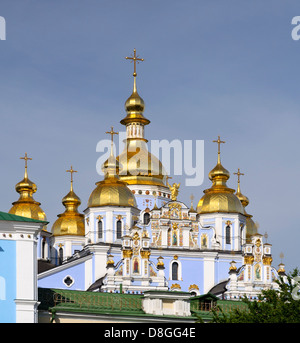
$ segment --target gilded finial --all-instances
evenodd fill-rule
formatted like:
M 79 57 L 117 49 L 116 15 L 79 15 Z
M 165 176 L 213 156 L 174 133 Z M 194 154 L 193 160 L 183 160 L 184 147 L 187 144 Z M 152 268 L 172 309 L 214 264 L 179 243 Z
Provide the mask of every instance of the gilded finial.
M 131 60 L 131 64 L 133 61 L 134 65 L 134 71 L 133 76 L 135 77 L 137 76 L 136 69 L 136 64 L 140 62 L 140 61 L 144 61 L 144 59 L 142 58 L 137 58 L 140 57 L 136 55 L 136 49 L 134 49 L 134 53 L 133 56 L 129 57 L 125 57 L 126 59 Z
M 245 174 L 240 172 L 240 168 L 238 168 L 238 172 L 237 172 L 233 174 L 238 176 L 238 185 L 236 194 L 239 199 L 244 207 L 248 206 L 249 202 L 249 200 L 246 196 L 241 193 L 240 186 L 240 176 L 244 176 Z
M 119 134 L 118 132 L 114 132 L 113 127 L 112 125 L 111 127 L 111 131 L 108 131 L 104 133 L 112 135 L 111 136 L 111 156 L 113 153 L 113 143 L 114 145 L 113 141 L 113 137 L 114 135 L 118 135 Z
M 238 172 L 233 174 L 238 176 L 238 182 L 237 193 L 240 194 L 240 176 L 242 175 L 246 175 L 240 172 L 240 168 L 238 168 Z
M 77 173 L 77 171 L 73 170 L 72 165 L 70 169 L 71 170 L 66 170 L 67 173 L 68 171 L 71 175 L 71 186 L 70 190 L 73 191 L 73 173 Z
M 27 162 L 28 160 L 32 160 L 32 158 L 30 158 L 27 156 L 27 152 L 25 152 L 25 156 L 23 157 L 21 157 L 19 158 L 25 160 L 25 171 L 24 178 L 27 178 L 28 177 L 27 170 Z
M 114 135 L 118 135 L 119 133 L 114 131 L 112 126 L 110 131 L 104 132 L 107 134 L 111 135 L 111 149 L 109 158 L 105 161 L 102 167 L 103 170 L 105 175 L 105 178 L 110 177 L 115 178 L 113 179 L 118 178 L 119 168 L 120 170 L 119 163 L 116 159 L 113 152 L 114 150 L 114 144 L 113 139 Z
M 136 64 L 140 62 L 140 61 L 144 61 L 144 59 L 140 58 L 139 59 L 137 55 L 136 54 L 136 49 L 134 49 L 134 52 L 133 57 L 125 57 L 126 59 L 131 60 L 131 64 L 133 61 L 134 65 L 134 74 L 133 72 L 134 79 L 134 85 L 133 92 L 135 93 L 137 92 L 136 81 L 137 72 L 136 71 Z
M 220 145 L 223 143 L 227 143 L 224 141 L 220 140 L 220 136 L 218 136 L 218 140 L 216 140 L 212 141 L 218 144 L 218 163 L 220 163 Z
M 246 175 L 240 172 L 240 168 L 238 168 L 238 172 L 233 174 L 238 176 L 238 188 L 239 190 L 240 182 L 240 178 L 241 174 L 242 176 Z
M 137 91 L 136 80 L 137 73 L 136 68 L 136 64 L 142 61 L 144 61 L 144 59 L 140 58 L 136 55 L 136 49 L 134 49 L 134 53 L 132 57 L 124 57 L 134 63 L 134 71 L 133 76 L 134 82 L 133 87 L 133 91 L 129 98 L 127 99 L 125 103 L 125 107 L 127 114 L 125 118 L 120 121 L 121 124 L 126 126 L 129 124 L 134 123 L 138 123 L 143 125 L 147 125 L 151 122 L 143 116 L 144 108 L 145 110 L 145 105 L 144 101 L 140 96 Z

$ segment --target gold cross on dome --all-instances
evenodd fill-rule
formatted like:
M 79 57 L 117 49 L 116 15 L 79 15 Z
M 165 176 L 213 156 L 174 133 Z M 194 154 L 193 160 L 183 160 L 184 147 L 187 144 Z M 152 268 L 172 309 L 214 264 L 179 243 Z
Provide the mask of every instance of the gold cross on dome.
M 132 60 L 130 61 L 134 63 L 134 71 L 133 76 L 137 76 L 136 69 L 136 63 L 139 63 L 139 61 L 144 61 L 144 59 L 142 58 L 138 58 L 138 56 L 136 54 L 136 49 L 134 49 L 134 53 L 133 57 L 124 57 L 127 59 Z
M 240 183 L 240 176 L 242 175 L 246 175 L 242 173 L 241 173 L 239 168 L 238 167 L 238 172 L 233 174 L 238 176 L 238 183 Z
M 218 154 L 220 154 L 220 147 L 221 143 L 225 143 L 225 141 L 221 141 L 220 138 L 220 136 L 218 136 L 218 140 L 214 140 L 213 142 L 218 143 Z
M 30 158 L 27 156 L 27 152 L 26 152 L 24 157 L 20 157 L 20 159 L 24 159 L 25 161 L 25 168 L 27 168 L 27 162 L 28 160 L 32 160 L 32 158 Z
M 114 132 L 113 127 L 112 125 L 111 127 L 111 131 L 105 132 L 106 134 L 110 134 L 111 136 L 111 141 L 113 144 L 113 137 L 114 135 L 118 135 L 119 133 L 118 132 Z
M 78 171 L 73 170 L 72 165 L 70 170 L 66 170 L 67 173 L 68 171 L 71 175 L 71 183 L 73 183 L 73 173 L 76 173 Z

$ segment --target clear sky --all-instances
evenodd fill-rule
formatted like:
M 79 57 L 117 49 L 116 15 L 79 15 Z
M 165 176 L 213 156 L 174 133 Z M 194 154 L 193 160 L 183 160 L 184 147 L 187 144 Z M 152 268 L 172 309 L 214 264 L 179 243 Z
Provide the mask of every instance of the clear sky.
M 58 214 L 65 211 L 60 199 L 68 193 L 70 175 L 65 172 L 72 165 L 78 172 L 74 177 L 74 189 L 83 202 L 79 209 L 83 211 L 96 182 L 102 179 L 96 172 L 96 163 L 100 155 L 96 151 L 96 145 L 100 140 L 109 138 L 104 134 L 112 126 L 119 131 L 125 129 L 119 122 L 125 115 L 124 104 L 132 89 L 132 65 L 124 59 L 136 48 L 139 55 L 146 60 L 138 66 L 138 89 L 146 104 L 145 115 L 152 123 L 146 127 L 146 139 L 205 140 L 205 181 L 200 187 L 181 187 L 178 199 L 189 205 L 191 193 L 195 196 L 195 206 L 211 183 L 207 175 L 217 161 L 217 145 L 211 142 L 219 135 L 227 143 L 222 145 L 222 164 L 232 173 L 227 185 L 236 189 L 237 180 L 234 174 L 239 167 L 245 175 L 241 179 L 241 190 L 251 200 L 247 210 L 259 224 L 260 234 L 268 233 L 268 243 L 273 244 L 273 265 L 277 267 L 280 261 L 279 254 L 283 251 L 287 271 L 300 266 L 299 249 L 300 234 L 299 209 L 300 204 L 299 159 L 300 108 L 299 87 L 300 42 L 292 39 L 292 18 L 300 15 L 300 4 L 298 0 L 226 0 L 146 0 L 80 0 L 1 0 L 0 15 L 6 19 L 7 41 L 0 41 L 0 102 L 1 134 L 0 138 L 1 180 L 0 210 L 8 211 L 18 196 L 13 187 L 23 178 L 24 162 L 19 159 L 26 151 L 33 160 L 29 162 L 29 178 L 37 184 L 38 190 L 34 197 L 40 203 L 52 225 Z M 172 182 L 184 182 L 185 176 L 172 178 Z

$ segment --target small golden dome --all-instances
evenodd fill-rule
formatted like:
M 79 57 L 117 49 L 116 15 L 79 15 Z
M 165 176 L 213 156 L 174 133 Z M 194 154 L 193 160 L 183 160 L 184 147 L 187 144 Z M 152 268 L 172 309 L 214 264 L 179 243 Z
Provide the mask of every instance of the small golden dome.
M 242 204 L 244 208 L 245 207 L 249 204 L 249 199 L 244 195 L 240 192 L 238 192 L 237 190 L 236 195 Z
M 84 215 L 79 213 L 78 208 L 81 203 L 80 199 L 73 190 L 73 179 L 71 175 L 71 187 L 70 192 L 61 200 L 66 209 L 64 213 L 58 215 L 58 219 L 54 223 L 51 230 L 53 235 L 56 236 L 69 235 L 84 236 L 85 234 Z M 67 172 L 72 172 L 77 172 L 72 169 Z
M 241 193 L 240 184 L 240 176 L 245 174 L 240 172 L 240 170 L 238 167 L 238 172 L 233 174 L 238 175 L 238 185 L 236 195 L 238 197 L 244 208 L 244 214 L 246 218 L 246 241 L 250 241 L 252 235 L 253 235 L 258 233 L 258 229 L 257 226 L 252 219 L 252 215 L 249 215 L 246 211 L 245 207 L 247 207 L 249 203 L 249 201 L 248 197 L 247 197 Z
M 258 233 L 258 229 L 256 224 L 254 222 L 252 218 L 252 215 L 250 215 L 245 212 L 246 220 L 246 240 L 248 243 L 251 239 L 251 236 L 254 235 L 256 235 Z
M 246 196 L 241 193 L 240 186 L 240 176 L 245 174 L 240 172 L 240 170 L 238 167 L 238 172 L 233 174 L 238 175 L 238 185 L 236 195 L 238 197 L 242 204 L 244 208 L 249 204 L 249 200 Z
M 134 79 L 133 91 L 130 97 L 126 100 L 125 104 L 125 108 L 127 113 L 127 115 L 122 121 L 121 119 L 121 124 L 126 125 L 127 125 L 134 122 L 137 123 L 137 122 L 141 124 L 146 125 L 150 123 L 150 121 L 143 116 L 143 112 L 145 108 L 145 105 L 143 100 L 140 96 L 137 91 L 136 82 L 136 75 L 137 77 L 136 68 L 136 63 L 139 63 L 139 61 L 144 61 L 144 59 L 140 58 L 136 55 L 136 49 L 134 49 L 134 56 L 132 57 L 126 57 L 126 59 L 128 59 L 134 62 L 134 71 L 133 75 Z
M 113 206 L 133 207 L 137 207 L 136 201 L 134 195 L 127 186 L 127 184 L 117 179 L 110 179 L 110 178 L 96 183 L 97 186 L 91 194 L 88 201 L 88 207 Z
M 135 86 L 134 89 L 130 97 L 126 100 L 125 104 L 125 108 L 127 113 L 127 116 L 123 119 L 122 119 L 120 123 L 124 125 L 126 125 L 133 122 L 138 122 L 144 124 L 142 125 L 147 125 L 151 122 L 143 116 L 143 112 L 145 108 L 145 104 L 143 99 L 141 98 L 136 90 Z
M 227 213 L 239 213 L 244 214 L 244 209 L 238 197 L 234 194 L 235 190 L 228 188 L 226 182 L 230 178 L 230 173 L 222 166 L 220 158 L 220 149 L 218 149 L 218 158 L 217 165 L 209 172 L 209 177 L 213 184 L 211 188 L 204 190 L 204 196 L 200 200 L 197 207 L 197 212 L 201 214 L 208 213 L 222 212 Z M 218 141 L 218 144 L 223 143 L 219 136 Z
M 25 154 L 25 157 L 21 159 L 25 159 L 25 171 L 23 180 L 16 184 L 15 189 L 20 195 L 19 199 L 11 204 L 13 205 L 8 213 L 33 219 L 45 221 L 47 220 L 45 213 L 41 208 L 40 203 L 34 200 L 33 195 L 37 190 L 36 184 L 31 181 L 28 177 L 27 170 L 27 162 L 30 158 L 27 157 L 27 154 Z
M 216 166 L 209 172 L 209 179 L 212 181 L 218 177 L 220 177 L 222 179 L 228 180 L 230 178 L 230 174 L 228 170 L 224 168 L 220 162 L 218 162 Z
M 127 186 L 127 183 L 120 180 L 118 175 L 119 169 L 119 162 L 115 158 L 112 153 L 113 149 L 111 149 L 111 153 L 109 159 L 105 161 L 102 167 L 104 174 L 104 180 L 96 183 L 96 187 L 91 194 L 88 201 L 88 207 L 112 206 L 133 207 L 137 207 L 135 197 L 131 191 Z

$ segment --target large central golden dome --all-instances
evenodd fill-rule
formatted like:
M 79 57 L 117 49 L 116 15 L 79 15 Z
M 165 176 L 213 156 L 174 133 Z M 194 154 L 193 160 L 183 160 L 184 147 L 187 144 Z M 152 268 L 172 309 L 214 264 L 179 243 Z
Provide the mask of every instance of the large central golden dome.
M 130 185 L 134 184 L 153 185 L 166 187 L 165 184 L 165 170 L 160 160 L 155 156 L 148 151 L 147 146 L 145 140 L 139 139 L 127 139 L 126 144 L 124 150 L 117 158 L 122 166 L 122 168 L 119 175 L 120 179 Z
M 218 151 L 218 158 L 217 165 L 211 170 L 209 174 L 209 178 L 213 183 L 211 188 L 204 190 L 204 196 L 200 200 L 197 207 L 197 211 L 199 214 L 220 212 L 225 213 L 239 213 L 244 214 L 244 209 L 242 204 L 238 197 L 234 194 L 235 190 L 227 187 L 226 181 L 231 177 L 229 171 L 224 168 L 221 163 L 220 156 L 220 151 Z M 219 136 L 218 142 L 221 142 Z
M 133 74 L 134 78 L 133 92 L 125 103 L 125 109 L 127 113 L 126 117 L 119 122 L 126 127 L 126 138 L 124 151 L 116 158 L 120 163 L 120 172 L 119 174 L 120 180 L 125 182 L 130 185 L 136 184 L 162 186 L 167 188 L 165 184 L 166 178 L 166 172 L 160 160 L 148 151 L 147 141 L 144 137 L 144 129 L 150 122 L 143 114 L 145 107 L 144 101 L 137 92 L 136 81 L 136 69 Z M 135 49 L 134 52 L 134 57 L 129 59 L 137 60 Z

